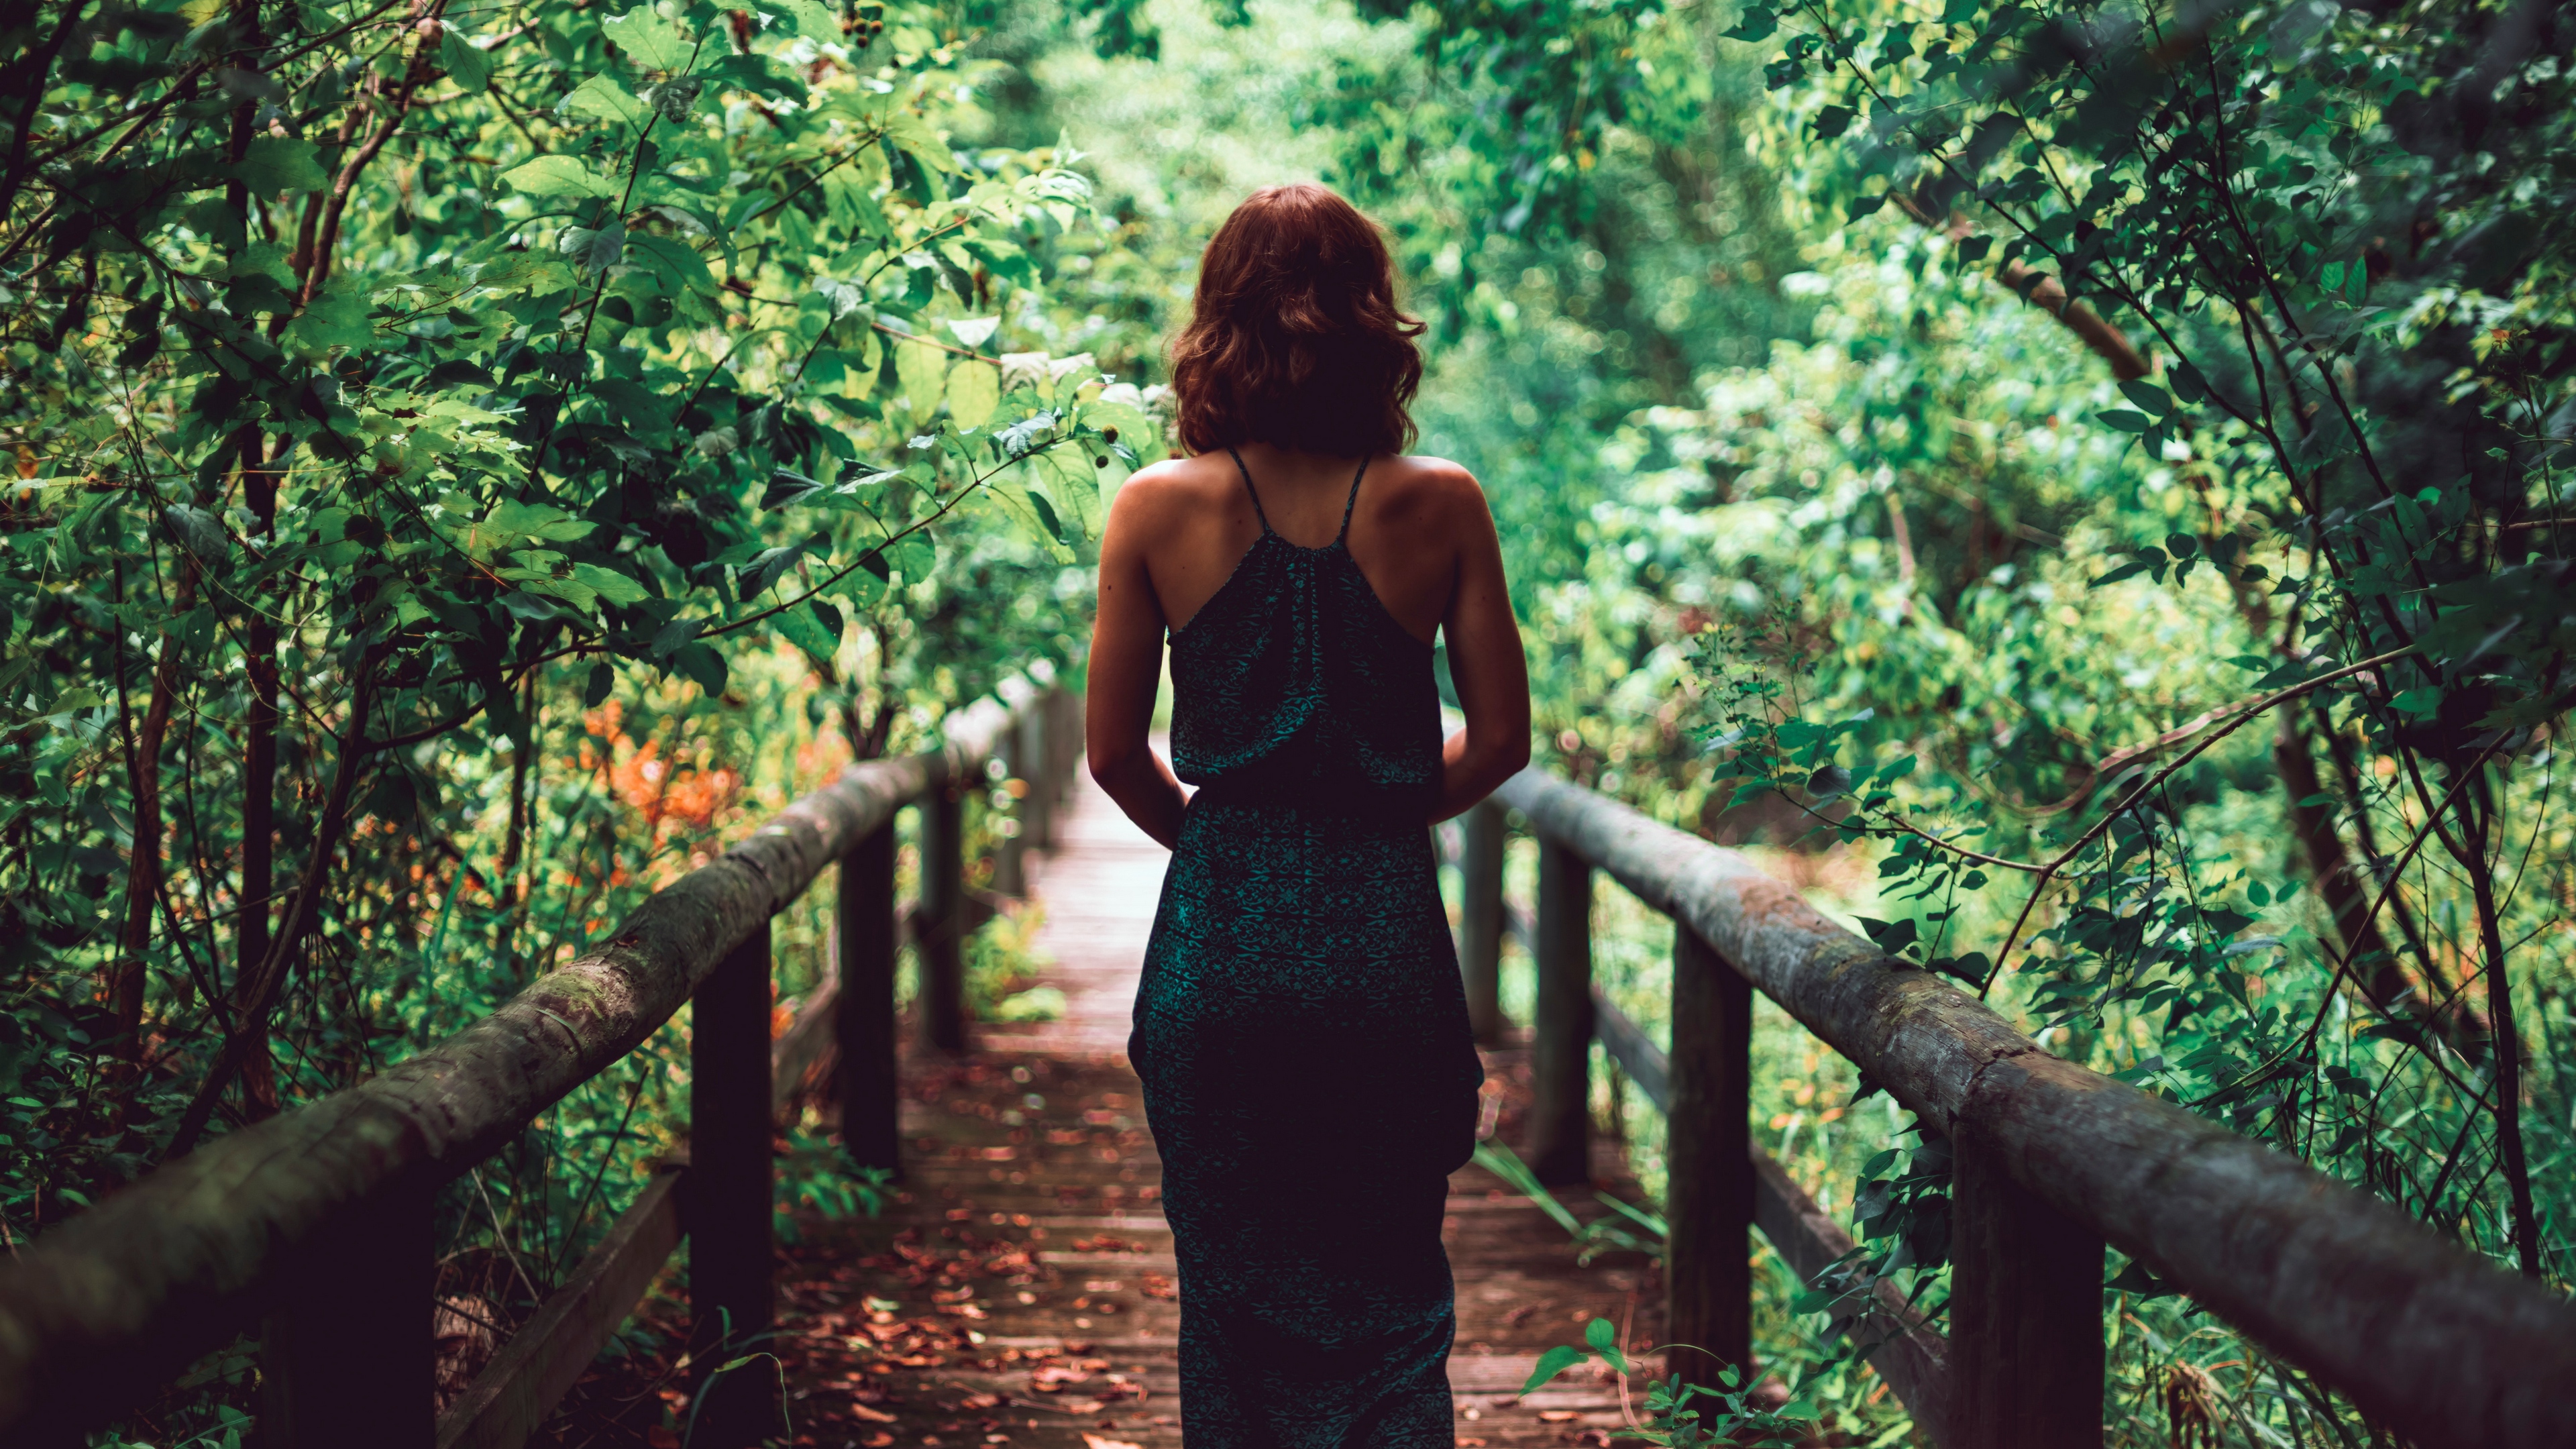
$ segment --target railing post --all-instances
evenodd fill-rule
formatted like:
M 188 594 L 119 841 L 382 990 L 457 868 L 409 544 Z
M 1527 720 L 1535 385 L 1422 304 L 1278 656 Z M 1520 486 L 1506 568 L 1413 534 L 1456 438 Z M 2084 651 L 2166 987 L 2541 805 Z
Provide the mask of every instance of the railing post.
M 1690 1382 L 1715 1383 L 1715 1370 L 1724 1363 L 1751 1372 L 1749 1235 L 1756 1209 L 1750 1133 L 1750 1062 L 1751 986 L 1683 921 L 1675 920 L 1671 1009 L 1671 1108 L 1667 1122 L 1668 1336 L 1676 1346 L 1667 1356 L 1667 1370 Z
M 1051 786 L 1059 803 L 1064 799 L 1075 769 L 1085 754 L 1085 713 L 1084 696 L 1076 690 L 1059 690 L 1053 701 L 1054 707 L 1047 725 L 1051 742 L 1052 773 Z
M 1505 819 L 1503 807 L 1489 800 L 1470 808 L 1462 822 L 1461 883 L 1461 966 L 1470 1023 L 1478 1043 L 1498 1045 L 1509 1027 L 1500 1004 L 1500 960 L 1504 923 L 1503 890 Z
M 266 1449 L 323 1449 L 358 1443 L 424 1449 L 435 1442 L 432 1335 L 436 1277 L 432 1198 L 428 1192 L 399 1189 L 391 1201 L 327 1228 L 304 1248 L 264 1326 L 259 1443 Z
M 765 921 L 695 991 L 691 1031 L 690 1162 L 685 1182 L 684 1219 L 689 1241 L 693 1378 L 704 1401 L 698 1412 L 695 1449 L 736 1449 L 757 1443 L 778 1426 L 772 1374 L 753 1364 L 726 1374 L 721 1366 L 745 1354 L 766 1351 L 773 1320 L 773 1230 L 770 927 Z
M 920 969 L 918 1000 L 923 1044 L 935 1050 L 956 1055 L 967 1050 L 962 953 L 964 893 L 963 805 L 954 784 L 940 784 L 925 792 L 919 801 L 920 898 L 915 919 L 914 942 Z
M 1592 867 L 1571 849 L 1541 837 L 1538 862 L 1537 978 L 1533 1058 L 1535 1097 L 1532 1110 L 1529 1165 L 1543 1184 L 1580 1183 L 1590 1178 L 1588 1070 L 1593 1029 L 1590 946 L 1592 887 Z
M 835 1027 L 842 1144 L 856 1164 L 896 1171 L 900 1166 L 897 1014 L 895 1009 L 896 925 L 896 833 L 891 819 L 862 840 L 839 866 L 837 929 L 839 988 Z
M 1013 778 L 1019 778 L 1023 792 L 1013 800 L 1006 832 L 1001 834 L 996 847 L 990 889 L 994 895 L 1018 899 L 1028 895 L 1024 858 L 1028 849 L 1029 800 L 1037 793 L 1034 783 L 1029 777 L 1034 767 L 1021 749 L 1015 721 L 998 745 L 995 758 L 1005 766 L 997 771 L 988 767 L 986 773 L 989 784 L 1000 787 Z
M 1054 794 L 1061 772 L 1054 759 L 1048 715 L 1059 712 L 1055 703 L 1058 692 L 1052 690 L 1031 702 L 1018 719 L 1012 759 L 1028 790 L 1019 803 L 1020 834 L 1017 839 L 1024 851 L 1043 850 L 1052 844 Z
M 1953 1378 L 1952 1421 L 1947 1442 L 1987 1449 L 2077 1449 L 2101 1445 L 2105 1353 L 2101 1326 L 2104 1241 L 2011 1179 L 2001 1154 L 1964 1124 L 1953 1140 L 1951 1363 Z

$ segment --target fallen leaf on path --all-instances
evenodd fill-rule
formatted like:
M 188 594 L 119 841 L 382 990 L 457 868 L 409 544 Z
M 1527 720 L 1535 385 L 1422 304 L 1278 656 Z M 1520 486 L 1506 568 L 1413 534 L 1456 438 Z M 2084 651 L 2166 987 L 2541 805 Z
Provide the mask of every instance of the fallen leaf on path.
M 1539 1417 L 1543 1422 L 1558 1423 L 1571 1422 L 1579 1416 L 1575 1411 L 1565 1410 L 1550 1410 L 1540 1412 Z
M 1097 1434 L 1086 1432 L 1082 1436 L 1088 1449 L 1142 1449 L 1142 1446 L 1134 1443 L 1107 1438 Z
M 854 1402 L 848 1405 L 849 1412 L 855 1417 L 869 1422 L 880 1423 L 892 1423 L 897 1421 L 898 1416 Z

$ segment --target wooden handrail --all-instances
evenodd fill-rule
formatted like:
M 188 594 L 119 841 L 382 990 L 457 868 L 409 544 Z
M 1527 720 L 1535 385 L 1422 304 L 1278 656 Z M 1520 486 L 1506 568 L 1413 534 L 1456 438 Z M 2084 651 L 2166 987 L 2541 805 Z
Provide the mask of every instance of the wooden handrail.
M 981 766 L 1031 715 L 1057 711 L 1062 694 L 1019 680 L 947 717 L 941 747 L 901 759 L 867 762 L 795 803 L 714 860 L 654 893 L 599 947 L 534 982 L 489 1016 L 369 1080 L 216 1140 L 120 1189 L 0 1265 L 0 1438 L 13 1445 L 71 1443 L 275 1306 L 316 1255 L 421 1253 L 425 1273 L 427 1243 L 369 1238 L 364 1230 L 381 1219 L 421 1220 L 433 1192 L 500 1149 L 572 1090 L 638 1047 L 733 957 L 758 957 L 737 968 L 767 973 L 767 924 L 826 869 L 882 834 L 905 804 L 982 778 Z M 379 1404 L 389 1421 L 375 1443 L 426 1442 L 427 1420 L 415 1435 L 400 1408 Z M 761 1029 L 759 1115 L 766 1120 L 771 1049 Z M 331 1427 L 298 1426 L 298 1442 L 340 1443 Z M 420 1373 L 426 1377 L 429 1304 L 419 1304 Z M 540 1318 L 597 1321 L 604 1308 L 594 1304 Z M 660 1184 L 649 1207 L 661 1214 L 672 1184 Z M 587 1263 L 574 1282 L 596 1293 Z M 633 1231 L 612 1238 L 631 1257 Z
M 1997 1354 L 1992 1283 L 2015 1278 L 2015 1265 L 2051 1251 L 2059 1265 L 2082 1260 L 2080 1233 L 2093 1233 L 2093 1282 L 2059 1282 L 2052 1311 L 2098 1317 L 2099 1241 L 2108 1240 L 2269 1349 L 2347 1395 L 2366 1412 L 2425 1445 L 2483 1449 L 2544 1449 L 2576 1443 L 2576 1305 L 2452 1244 L 2388 1205 L 2267 1147 L 2129 1086 L 2054 1057 L 1978 1001 L 1836 925 L 1747 858 L 1531 768 L 1497 792 L 1544 843 L 1606 873 L 1690 934 L 1953 1144 L 1961 1159 L 1958 1212 L 1994 1230 L 1955 1236 L 1953 1353 Z M 1986 1408 L 1966 1403 L 1944 1441 L 1965 1449 L 2040 1439 L 1990 1426 Z M 2063 1423 L 2098 1422 L 2099 1383 L 2056 1389 L 2074 1395 Z

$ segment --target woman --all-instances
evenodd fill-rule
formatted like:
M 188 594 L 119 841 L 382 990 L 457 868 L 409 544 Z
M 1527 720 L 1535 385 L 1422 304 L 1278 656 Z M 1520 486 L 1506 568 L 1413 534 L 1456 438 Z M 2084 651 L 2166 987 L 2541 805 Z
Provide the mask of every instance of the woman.
M 1141 470 L 1116 495 L 1103 540 L 1087 727 L 1091 772 L 1134 821 L 1174 851 L 1140 985 L 1129 1055 L 1142 1079 L 1180 1265 L 1182 1416 L 1191 1449 L 1451 1445 L 1454 1425 L 1444 1366 L 1454 1331 L 1453 1289 L 1440 1235 L 1448 1175 L 1470 1157 L 1480 1079 L 1426 827 L 1471 807 L 1528 759 L 1527 677 L 1492 522 L 1475 479 L 1451 462 L 1397 455 L 1414 434 L 1406 409 L 1420 378 L 1419 323 L 1396 310 L 1391 260 L 1371 222 L 1326 188 L 1302 184 L 1258 191 L 1234 212 L 1205 251 L 1192 320 L 1171 348 L 1179 438 L 1194 456 Z M 1146 744 L 1166 636 L 1171 646 L 1173 769 Z M 1442 742 L 1434 636 L 1442 637 L 1466 728 Z

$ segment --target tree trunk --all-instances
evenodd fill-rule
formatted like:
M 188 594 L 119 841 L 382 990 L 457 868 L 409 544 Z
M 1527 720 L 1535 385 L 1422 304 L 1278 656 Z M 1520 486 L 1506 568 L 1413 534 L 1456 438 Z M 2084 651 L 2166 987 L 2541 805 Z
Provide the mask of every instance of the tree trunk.
M 183 1155 L 201 1134 L 225 1088 L 256 1042 L 264 1049 L 269 1020 L 303 939 L 318 920 L 320 902 L 350 812 L 356 779 L 370 750 L 365 734 L 379 653 L 372 649 L 356 669 L 351 708 L 341 734 L 334 775 L 316 829 L 315 841 L 279 936 L 250 978 L 236 982 L 237 1016 L 218 1055 L 164 1153 L 165 1159 Z
M 2334 921 L 2346 960 L 2353 964 L 2348 974 L 2375 1006 L 2392 1017 L 2421 1024 L 2472 1057 L 2482 1055 L 2486 1042 L 2464 1028 L 2459 1014 L 2443 1012 L 2417 988 L 2379 928 L 2372 909 L 2377 883 L 2371 874 L 2355 870 L 2334 820 L 2334 806 L 2318 797 L 2325 792 L 2294 708 L 2283 713 L 2274 751 L 2294 831 L 2314 881 Z
M 160 758 L 172 709 L 182 652 L 177 639 L 165 628 L 145 715 L 128 743 L 132 825 L 128 875 L 125 888 L 126 912 L 116 957 L 105 985 L 112 1023 L 109 1052 L 118 1064 L 111 1079 L 124 1084 L 135 1080 L 142 1057 L 142 1029 L 148 980 L 147 959 L 153 916 L 161 889 L 163 836 Z M 195 569 L 184 564 L 177 608 L 183 612 L 193 605 Z

